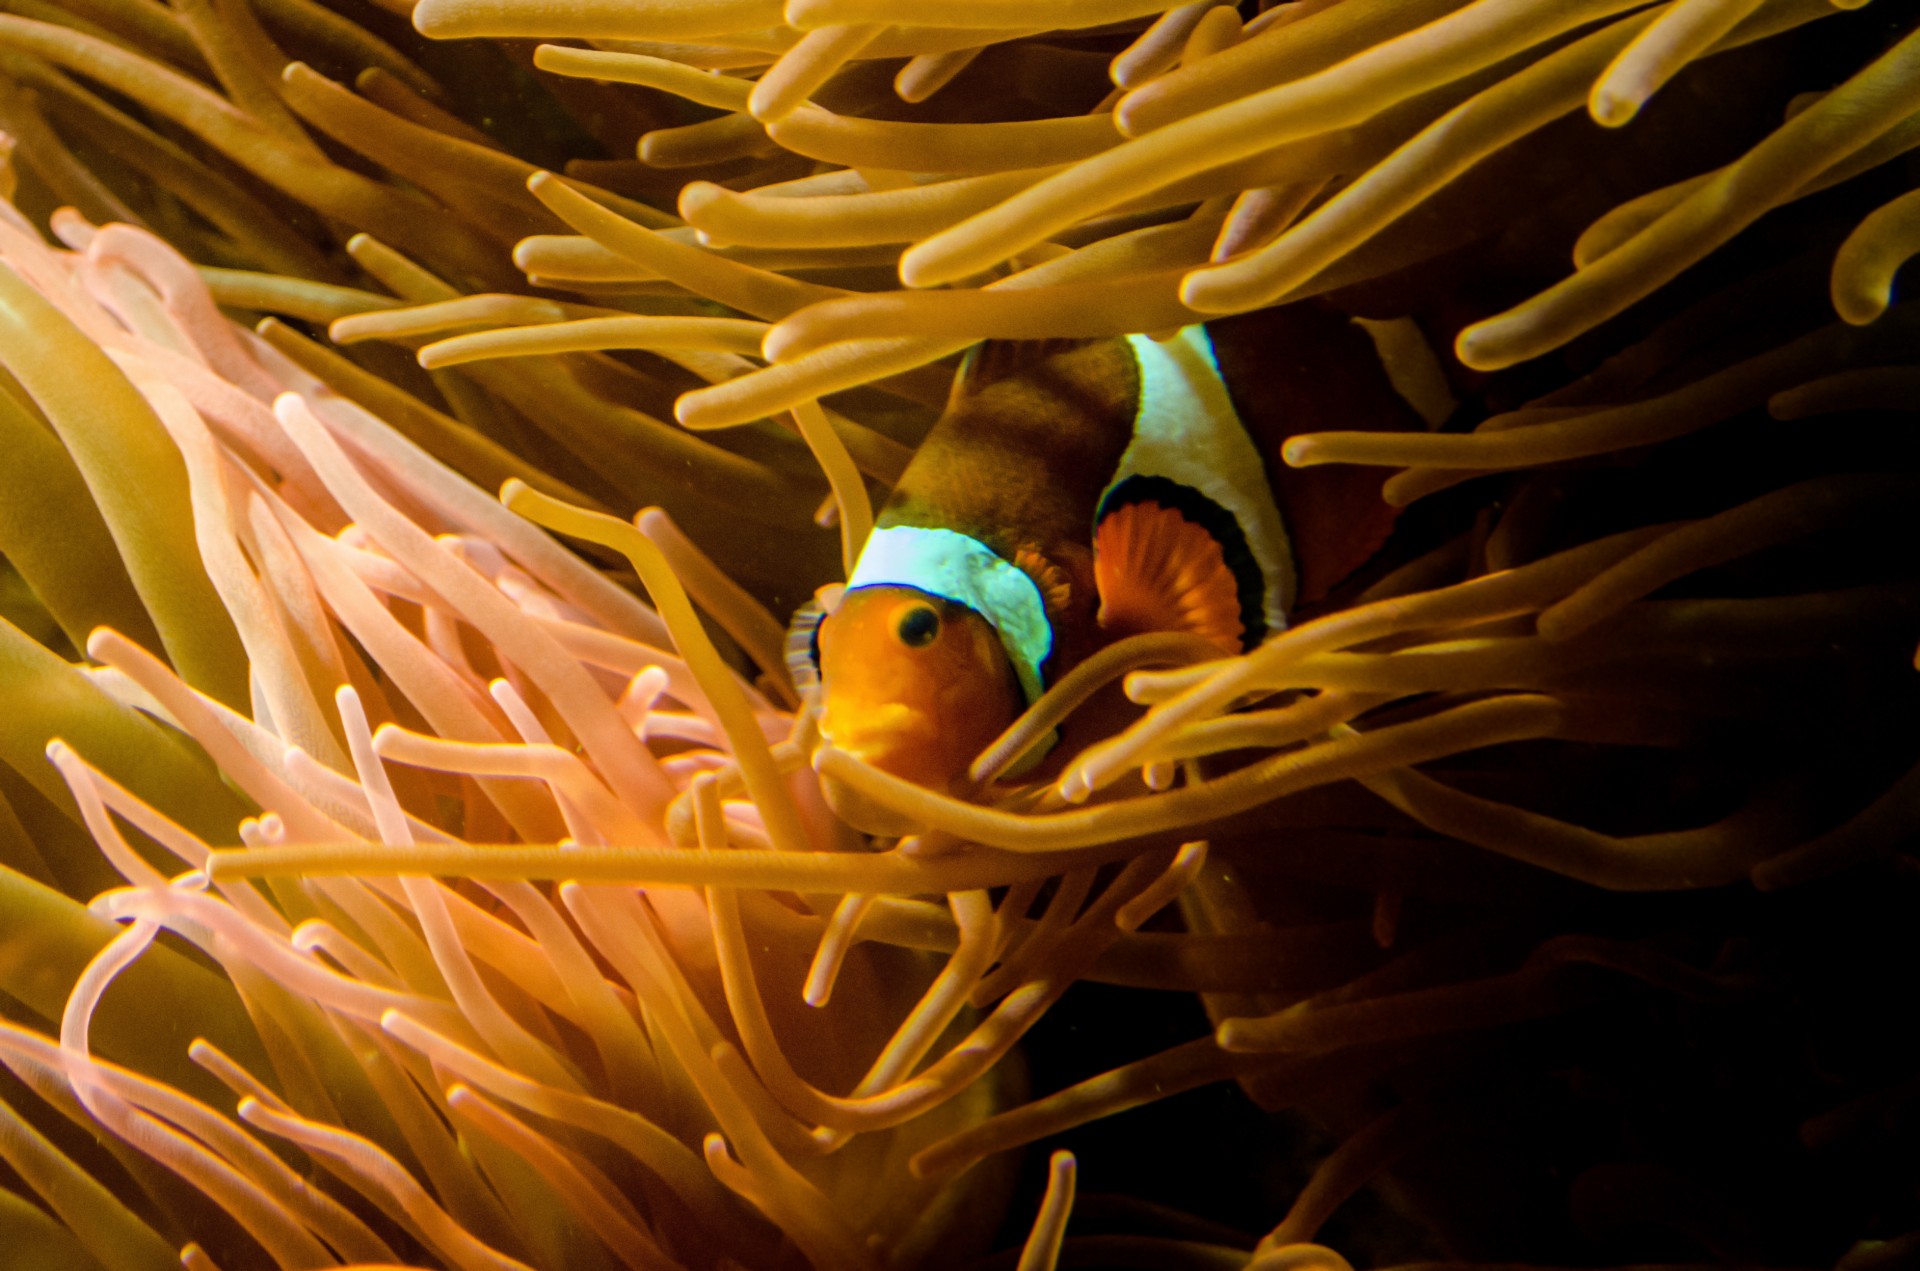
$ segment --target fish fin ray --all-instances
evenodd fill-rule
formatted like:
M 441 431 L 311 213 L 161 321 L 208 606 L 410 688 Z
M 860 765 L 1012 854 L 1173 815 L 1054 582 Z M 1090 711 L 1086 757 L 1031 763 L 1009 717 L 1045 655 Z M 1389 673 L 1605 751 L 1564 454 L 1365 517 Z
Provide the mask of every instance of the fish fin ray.
M 1094 572 L 1100 600 L 1099 625 L 1114 636 L 1154 631 L 1188 631 L 1208 639 L 1230 652 L 1240 652 L 1243 631 L 1237 579 L 1226 563 L 1219 543 L 1212 535 L 1174 509 L 1145 500 L 1119 506 L 1102 519 L 1095 533 Z
M 1041 594 L 1044 605 L 1050 617 L 1057 619 L 1068 611 L 1074 598 L 1075 590 L 1068 570 L 1048 557 L 1036 546 L 1029 544 L 1016 548 L 1012 563 L 1034 581 Z

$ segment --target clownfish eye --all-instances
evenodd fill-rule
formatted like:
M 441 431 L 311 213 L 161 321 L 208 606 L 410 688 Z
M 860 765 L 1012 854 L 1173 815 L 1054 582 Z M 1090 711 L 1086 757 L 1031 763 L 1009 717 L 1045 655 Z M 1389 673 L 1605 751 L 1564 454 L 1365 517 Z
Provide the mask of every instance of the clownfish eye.
M 903 644 L 913 648 L 922 648 L 932 643 L 938 636 L 941 625 L 939 615 L 931 605 L 915 604 L 908 608 L 897 618 L 896 635 Z

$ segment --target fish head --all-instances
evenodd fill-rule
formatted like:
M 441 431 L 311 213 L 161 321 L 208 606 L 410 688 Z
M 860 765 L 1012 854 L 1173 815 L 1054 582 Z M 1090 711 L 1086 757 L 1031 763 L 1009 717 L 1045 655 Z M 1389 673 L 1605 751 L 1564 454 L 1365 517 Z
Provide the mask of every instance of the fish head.
M 1024 698 L 1010 658 L 991 624 L 975 609 L 901 584 L 850 588 L 819 626 L 817 634 L 820 681 L 820 732 L 827 742 L 894 776 L 946 794 L 955 791 L 975 756 L 1024 710 Z

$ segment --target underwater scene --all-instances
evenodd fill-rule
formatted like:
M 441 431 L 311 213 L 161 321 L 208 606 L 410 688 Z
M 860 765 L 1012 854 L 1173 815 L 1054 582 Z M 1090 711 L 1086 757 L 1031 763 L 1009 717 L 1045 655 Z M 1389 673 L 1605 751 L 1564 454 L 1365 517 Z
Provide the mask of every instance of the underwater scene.
M 1920 0 L 0 0 L 0 1271 L 989 1271 L 1326 1271 L 1611 1268 L 1893 1271 L 1920 1256 L 1920 308 L 1901 269 L 1920 249 Z

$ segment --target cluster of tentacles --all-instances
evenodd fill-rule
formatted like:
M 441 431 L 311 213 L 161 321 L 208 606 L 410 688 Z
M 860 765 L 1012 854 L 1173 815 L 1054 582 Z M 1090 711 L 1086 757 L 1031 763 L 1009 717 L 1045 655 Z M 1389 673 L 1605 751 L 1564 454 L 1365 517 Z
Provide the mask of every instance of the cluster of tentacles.
M 1920 1250 L 1914 1048 L 1919 586 L 1914 556 L 1920 316 L 1893 285 L 1920 236 L 1920 14 L 1899 0 L 1308 0 L 1265 7 L 1145 0 L 928 0 L 905 26 L 894 0 L 3 0 L 0 7 L 0 712 L 0 1237 L 56 1266 L 141 1267 L 1246 1267 L 1743 1262 L 1867 1271 Z M 1400 526 L 1374 565 L 1251 654 L 1224 660 L 1177 636 L 1122 641 L 1068 675 L 976 762 L 972 802 L 913 788 L 822 745 L 781 656 L 785 612 L 843 575 L 968 347 L 983 339 L 1102 339 L 1293 301 L 1335 306 L 1364 324 L 1428 431 L 1301 435 L 1285 462 L 1377 465 Z M 1140 713 L 1043 781 L 994 778 L 1115 680 Z M 912 820 L 917 834 L 869 842 L 824 807 L 816 772 Z

